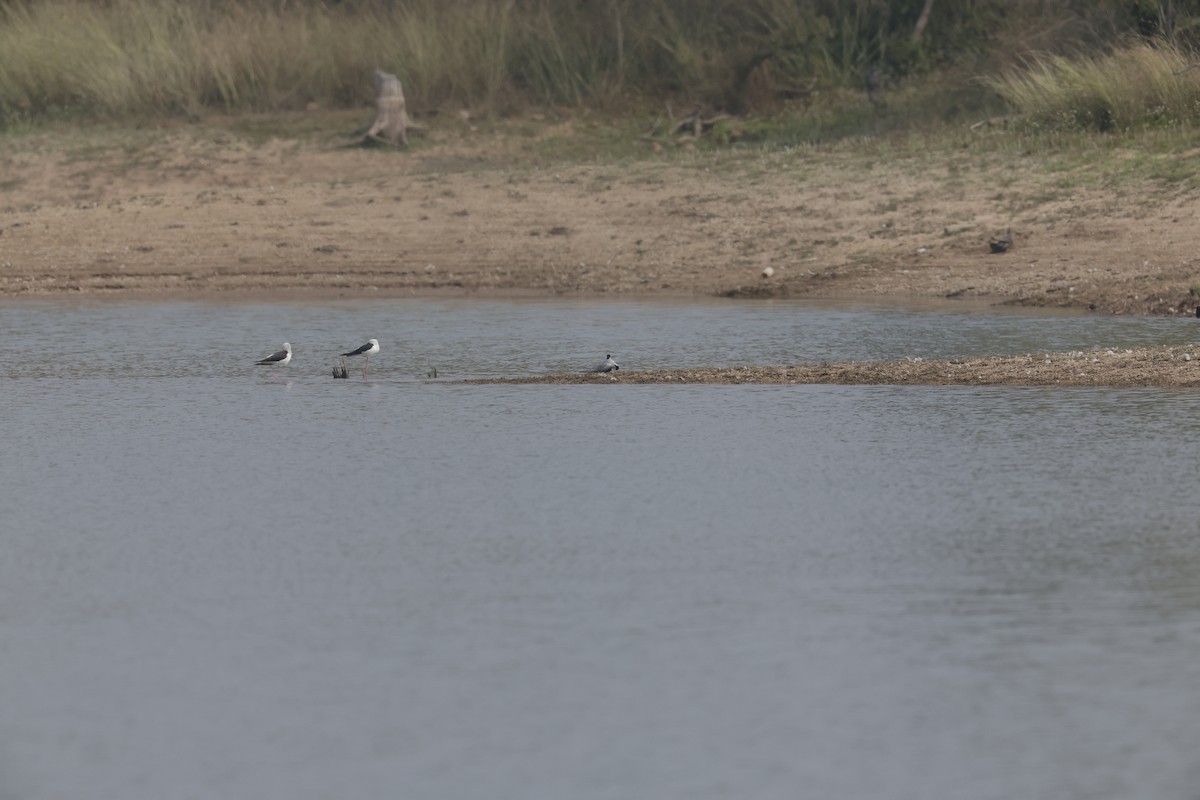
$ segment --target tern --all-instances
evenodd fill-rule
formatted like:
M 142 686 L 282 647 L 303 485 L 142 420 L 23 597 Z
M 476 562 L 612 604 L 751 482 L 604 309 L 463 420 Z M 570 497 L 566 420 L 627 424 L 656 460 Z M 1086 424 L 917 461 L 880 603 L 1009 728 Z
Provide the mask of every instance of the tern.
M 587 372 L 594 373 L 607 373 L 619 370 L 619 366 L 610 353 L 608 354 L 605 361 L 594 366 L 587 370 Z

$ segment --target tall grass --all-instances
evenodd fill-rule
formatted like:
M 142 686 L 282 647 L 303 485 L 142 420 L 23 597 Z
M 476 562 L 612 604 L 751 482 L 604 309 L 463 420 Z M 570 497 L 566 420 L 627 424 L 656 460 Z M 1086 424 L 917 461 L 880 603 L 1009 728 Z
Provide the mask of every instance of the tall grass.
M 79 112 L 105 117 L 142 113 L 195 114 L 203 110 L 254 111 L 301 108 L 310 102 L 342 107 L 370 100 L 372 70 L 378 66 L 400 74 L 411 104 L 458 102 L 476 105 L 502 102 L 511 92 L 509 42 L 516 38 L 511 2 L 462 4 L 421 0 L 393 8 L 377 4 L 354 10 L 317 4 L 179 3 L 168 0 L 112 0 L 106 3 L 50 0 L 0 5 L 0 113 L 10 116 L 40 116 Z
M 1014 24 L 1081 33 L 1056 38 L 1080 44 L 1097 37 L 1135 0 L 1095 0 L 1091 3 L 1048 3 L 1043 0 L 968 0 L 938 4 L 920 41 L 911 37 L 922 0 L 189 0 L 0 0 L 0 121 L 61 116 L 198 115 L 211 110 L 231 112 L 296 109 L 313 102 L 328 107 L 350 107 L 371 102 L 371 71 L 377 67 L 399 74 L 411 107 L 419 111 L 458 105 L 499 112 L 526 104 L 589 104 L 606 107 L 678 97 L 678 104 L 705 103 L 733 111 L 775 103 L 810 86 L 827 97 L 860 90 L 867 66 L 878 66 L 893 87 L 904 77 L 986 60 L 991 41 L 1003 41 Z
M 1054 128 L 1096 130 L 1104 132 L 1162 126 L 1200 123 L 1200 69 L 1190 68 L 1196 57 L 1175 44 L 1142 42 L 1122 48 L 1101 57 L 1079 57 L 1047 56 L 1033 59 L 1025 68 L 1011 71 L 989 84 L 1030 121 L 1039 126 Z
M 236 6 L 227 17 L 207 13 L 203 6 L 156 1 L 118 0 L 107 5 L 53 0 L 45 3 L 8 5 L 0 9 L 0 107 L 6 114 L 47 115 L 80 111 L 108 117 L 135 113 L 194 113 L 204 108 L 259 109 L 301 104 L 328 89 L 331 74 L 339 68 L 323 55 L 330 26 L 319 15 L 303 12 L 288 16 L 287 24 L 274 26 L 265 13 L 242 13 Z

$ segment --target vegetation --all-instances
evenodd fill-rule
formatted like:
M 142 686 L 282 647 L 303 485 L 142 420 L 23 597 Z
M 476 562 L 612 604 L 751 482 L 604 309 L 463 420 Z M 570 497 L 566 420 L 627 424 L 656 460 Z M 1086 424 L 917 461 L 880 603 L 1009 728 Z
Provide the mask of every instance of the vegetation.
M 356 107 L 371 101 L 370 72 L 378 66 L 402 76 L 410 107 L 420 112 L 465 106 L 477 112 L 503 113 L 529 105 L 587 106 L 620 113 L 670 101 L 679 111 L 698 103 L 729 112 L 803 109 L 813 128 L 836 133 L 875 128 L 906 101 L 900 121 L 990 109 L 1002 98 L 1041 123 L 1115 128 L 1137 124 L 1139 114 L 1163 121 L 1190 121 L 1196 114 L 1195 93 L 1200 74 L 1172 75 L 1190 62 L 1184 43 L 1195 21 L 1178 13 L 1172 0 L 665 0 L 194 0 L 0 0 L 0 125 L 66 117 L 110 118 L 162 115 L 196 118 L 206 113 Z M 874 74 L 887 90 L 878 106 L 867 104 L 864 82 Z M 1121 50 L 1131 36 L 1144 40 Z
M 1200 123 L 1200 70 L 1192 67 L 1195 57 L 1177 46 L 1160 42 L 1135 44 L 1098 57 L 1043 56 L 1032 59 L 1027 66 L 988 83 L 1034 126 L 1092 130 L 1103 132 Z

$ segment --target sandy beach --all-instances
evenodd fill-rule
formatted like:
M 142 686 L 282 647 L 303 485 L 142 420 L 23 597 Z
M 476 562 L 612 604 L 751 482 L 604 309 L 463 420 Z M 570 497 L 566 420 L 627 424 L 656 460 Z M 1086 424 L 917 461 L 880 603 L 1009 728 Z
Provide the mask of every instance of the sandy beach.
M 303 136 L 283 137 L 287 118 L 262 119 L 253 134 L 217 123 L 139 130 L 51 131 L 8 136 L 0 161 L 0 297 L 282 298 L 299 296 L 644 295 L 816 298 L 955 299 L 992 304 L 1074 308 L 1102 314 L 1195 315 L 1200 283 L 1194 275 L 1200 237 L 1196 206 L 1186 189 L 1150 180 L 1105 181 L 1104 166 L 1077 164 L 1064 179 L 1061 154 L 1035 157 L 966 132 L 962 149 L 932 151 L 915 138 L 772 150 L 755 148 L 697 149 L 687 141 L 636 143 L 614 155 L 580 156 L 620 132 L 590 118 L 537 119 L 530 127 L 479 130 L 465 121 L 432 127 L 407 150 L 349 148 L 337 132 L 352 128 L 359 115 L 342 113 L 313 116 Z M 714 381 L 1192 385 L 1191 364 L 1169 350 L 1118 356 L 1085 354 L 1080 371 L 1065 357 L 938 363 L 776 367 L 732 373 L 679 372 L 684 380 Z M 1109 161 L 1155 158 L 1197 160 L 1200 150 L 1168 156 L 1116 152 Z M 1012 249 L 994 254 L 987 241 L 1011 228 Z M 667 380 L 667 375 L 621 374 L 621 382 Z

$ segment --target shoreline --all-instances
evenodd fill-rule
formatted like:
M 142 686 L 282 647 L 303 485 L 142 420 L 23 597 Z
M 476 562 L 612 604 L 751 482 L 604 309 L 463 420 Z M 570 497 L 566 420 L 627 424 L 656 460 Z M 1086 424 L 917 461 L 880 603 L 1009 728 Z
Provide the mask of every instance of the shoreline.
M 1200 346 L 1189 346 L 1040 353 L 979 358 L 827 363 L 780 366 L 744 366 L 720 368 L 694 368 L 678 370 L 622 371 L 618 374 L 562 374 L 462 381 L 469 384 L 545 385 L 549 384 L 768 385 L 824 384 L 829 385 L 895 385 L 1132 388 L 1200 388 Z
M 747 304 L 776 303 L 790 306 L 829 309 L 869 309 L 959 313 L 985 315 L 1053 316 L 1087 316 L 1097 312 L 1074 307 L 1027 306 L 969 296 L 947 297 L 916 295 L 888 296 L 863 293 L 767 296 L 750 297 L 663 290 L 618 292 L 601 290 L 569 292 L 520 288 L 407 287 L 382 289 L 370 287 L 353 288 L 303 287 L 288 286 L 277 288 L 195 289 L 75 291 L 6 294 L 0 291 L 0 303 L 131 304 L 169 303 L 230 304 L 350 302 L 378 300 L 499 301 L 519 303 L 566 302 L 685 304 Z
M 234 120 L 213 119 L 187 126 L 139 130 L 112 128 L 50 130 L 7 138 L 0 165 L 0 299 L 50 298 L 231 300 L 435 296 L 464 297 L 665 297 L 799 300 L 843 298 L 902 303 L 960 300 L 1001 308 L 1048 308 L 1112 314 L 1193 316 L 1200 299 L 1200 215 L 1187 189 L 1164 187 L 1154 176 L 1165 159 L 1191 159 L 1191 153 L 1141 154 L 1100 139 L 1080 140 L 1098 157 L 1081 160 L 1072 149 L 1016 151 L 1006 134 L 949 134 L 930 148 L 920 135 L 782 149 L 696 147 L 689 141 L 659 150 L 637 148 L 618 127 L 570 116 L 496 123 L 486 131 L 448 121 L 432 127 L 406 151 L 346 149 L 330 142 L 357 114 L 305 117 L 307 129 L 329 131 L 330 139 L 284 138 L 297 116 L 264 117 L 253 138 L 239 133 Z M 1010 252 L 992 254 L 988 238 L 1011 227 L 1014 239 Z

